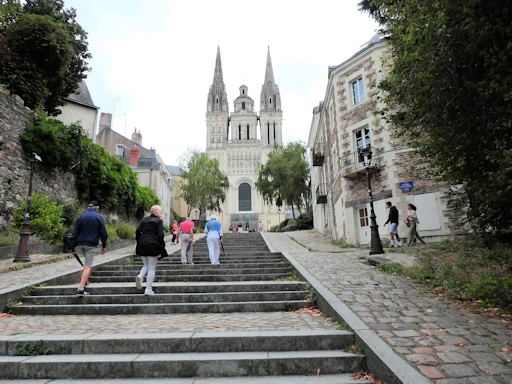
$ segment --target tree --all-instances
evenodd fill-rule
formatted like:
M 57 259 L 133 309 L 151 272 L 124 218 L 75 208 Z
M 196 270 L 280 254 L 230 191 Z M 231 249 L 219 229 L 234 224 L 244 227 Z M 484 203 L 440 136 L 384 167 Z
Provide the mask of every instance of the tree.
M 456 215 L 465 219 L 478 231 L 499 233 L 512 227 L 512 102 L 512 52 L 510 45 L 512 34 L 512 3 L 495 0 L 473 0 L 464 2 L 453 0 L 413 0 L 397 2 L 390 0 L 365 0 L 360 3 L 361 9 L 367 12 L 381 24 L 383 34 L 388 37 L 391 55 L 387 76 L 379 85 L 386 106 L 381 112 L 393 133 L 404 138 L 426 158 L 432 177 L 458 187 L 450 193 L 450 205 L 456 208 Z
M 76 10 L 64 8 L 63 0 L 26 0 L 22 6 L 20 0 L 0 0 L 0 82 L 12 92 L 20 96 L 29 108 L 41 107 L 51 115 L 59 114 L 58 106 L 63 105 L 65 98 L 77 90 L 81 81 L 85 78 L 88 70 L 87 61 L 91 56 L 88 51 L 87 34 L 76 21 Z
M 226 191 L 229 187 L 229 182 L 227 176 L 223 174 L 219 167 L 219 163 L 217 159 L 210 159 L 206 153 L 195 150 L 189 150 L 185 156 L 188 160 L 187 164 L 182 164 L 184 170 L 181 176 L 184 182 L 181 188 L 181 196 L 188 205 L 188 217 L 193 208 L 197 208 L 202 213 L 208 210 L 212 211 L 216 211 L 220 210 L 220 204 L 225 201 L 226 195 Z
M 269 204 L 275 204 L 280 207 L 284 201 L 292 207 L 292 212 L 295 219 L 295 214 L 294 207 L 298 208 L 300 213 L 302 208 L 308 206 L 310 189 L 309 185 L 310 179 L 309 167 L 306 157 L 306 149 L 302 143 L 298 142 L 292 142 L 285 147 L 277 146 L 269 153 L 267 162 L 264 166 L 260 166 L 256 188 L 262 195 L 265 202 Z

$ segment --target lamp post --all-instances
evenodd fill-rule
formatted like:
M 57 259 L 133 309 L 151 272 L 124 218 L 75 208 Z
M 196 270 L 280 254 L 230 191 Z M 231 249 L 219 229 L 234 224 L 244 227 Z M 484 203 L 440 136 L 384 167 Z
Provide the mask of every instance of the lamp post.
M 20 239 L 16 255 L 13 262 L 29 262 L 30 260 L 28 249 L 28 241 L 30 234 L 30 211 L 32 196 L 32 191 L 33 173 L 35 170 L 37 162 L 42 162 L 42 158 L 35 153 L 29 154 L 26 159 L 26 167 L 29 172 L 29 187 L 27 199 L 26 211 L 24 219 L 20 233 Z
M 370 172 L 370 168 L 372 155 L 371 146 L 369 145 L 364 148 L 359 148 L 358 153 L 358 158 L 359 162 L 364 164 L 366 168 L 366 173 L 368 181 L 368 193 L 371 211 L 370 220 L 371 218 L 371 224 L 370 226 L 371 232 L 370 255 L 379 254 L 383 254 L 384 252 L 380 238 L 378 228 L 376 221 L 376 217 L 374 209 L 373 198 L 371 185 Z
M 196 219 L 198 222 L 199 214 L 199 210 L 197 210 L 195 211 L 196 215 Z
M 280 218 L 281 208 L 278 208 L 279 221 L 278 225 L 279 224 L 281 223 Z

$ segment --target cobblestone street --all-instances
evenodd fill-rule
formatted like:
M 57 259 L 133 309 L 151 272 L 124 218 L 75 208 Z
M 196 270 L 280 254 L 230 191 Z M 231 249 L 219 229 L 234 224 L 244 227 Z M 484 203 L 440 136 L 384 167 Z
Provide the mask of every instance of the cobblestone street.
M 337 248 L 338 253 L 328 252 L 333 248 L 332 242 L 312 230 L 286 233 L 269 233 L 263 234 L 275 251 L 287 251 L 324 285 L 334 293 L 371 328 L 394 349 L 427 377 L 439 384 L 475 384 L 512 383 L 512 329 L 499 319 L 487 319 L 455 308 L 453 303 L 441 300 L 431 293 L 402 277 L 386 274 L 363 262 L 368 254 L 368 250 Z M 307 248 L 319 251 L 310 252 Z

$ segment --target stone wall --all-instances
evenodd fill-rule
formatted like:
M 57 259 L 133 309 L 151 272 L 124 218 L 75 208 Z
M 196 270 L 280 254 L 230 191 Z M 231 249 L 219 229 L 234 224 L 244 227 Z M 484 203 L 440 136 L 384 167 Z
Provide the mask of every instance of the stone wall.
M 4 228 L 10 223 L 14 210 L 27 197 L 29 173 L 26 169 L 25 157 L 19 137 L 28 124 L 32 123 L 34 116 L 31 110 L 25 107 L 22 99 L 17 96 L 0 93 L 0 229 Z M 74 176 L 70 173 L 65 174 L 53 172 L 44 172 L 39 168 L 34 174 L 33 191 L 40 192 L 54 199 L 77 199 Z

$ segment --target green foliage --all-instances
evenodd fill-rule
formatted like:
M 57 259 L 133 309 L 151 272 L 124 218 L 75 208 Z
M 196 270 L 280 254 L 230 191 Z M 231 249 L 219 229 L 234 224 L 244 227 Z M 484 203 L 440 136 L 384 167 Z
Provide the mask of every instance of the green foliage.
M 172 209 L 172 213 L 174 217 L 174 221 L 175 220 L 178 222 L 176 223 L 180 223 L 182 218 L 174 209 Z
M 462 186 L 448 194 L 452 216 L 459 222 L 468 222 L 475 231 L 487 234 L 504 232 L 512 227 L 512 211 L 509 206 L 512 199 L 512 107 L 512 52 L 510 48 L 512 3 L 495 0 L 454 1 L 418 0 L 397 2 L 390 0 L 364 0 L 359 5 L 380 23 L 384 34 L 388 36 L 391 53 L 387 77 L 380 83 L 385 107 L 382 112 L 394 134 L 404 138 L 426 158 L 432 175 L 448 184 Z
M 300 215 L 298 219 L 296 220 L 296 224 L 297 230 L 305 230 L 312 229 L 313 227 L 313 217 L 311 213 L 305 213 L 301 215 Z
M 142 220 L 146 212 L 149 212 L 151 206 L 160 204 L 160 201 L 158 197 L 152 189 L 148 187 L 137 186 L 135 190 L 135 203 L 137 208 L 136 211 L 135 216 L 138 220 Z
M 20 237 L 18 232 L 13 231 L 4 231 L 0 233 L 0 246 L 10 246 L 18 244 L 19 242 Z
M 272 232 L 278 232 L 279 230 L 279 225 L 275 225 L 271 227 L 269 231 Z
M 76 13 L 74 9 L 64 9 L 64 0 L 27 0 L 22 3 L 18 0 L 0 0 L 0 9 L 0 79 L 11 91 L 24 99 L 26 105 L 31 108 L 42 107 L 51 115 L 59 114 L 58 106 L 63 105 L 64 98 L 75 92 L 88 71 L 87 62 L 91 57 L 87 47 L 86 33 L 76 21 Z
M 115 230 L 117 235 L 120 239 L 135 239 L 135 236 L 136 226 L 132 224 L 124 222 L 120 222 L 122 223 L 117 223 L 112 226 L 116 229 Z
M 65 227 L 64 229 L 62 214 L 62 205 L 60 205 L 56 202 L 51 200 L 46 196 L 40 193 L 36 192 L 32 195 L 32 201 L 30 209 L 30 224 L 31 232 L 36 234 L 44 240 L 48 242 L 54 242 L 57 240 L 61 240 L 64 234 Z M 16 228 L 21 228 L 24 218 L 27 205 L 26 201 L 23 201 L 21 205 L 16 208 L 14 212 L 14 223 Z
M 204 233 L 204 228 L 198 227 L 200 226 L 195 226 L 194 229 L 194 233 Z
M 127 257 L 125 260 L 125 265 L 134 265 L 134 261 L 133 257 Z
M 189 151 L 187 164 L 183 166 L 184 170 L 181 175 L 184 182 L 181 188 L 181 196 L 189 206 L 189 215 L 192 208 L 197 208 L 200 212 L 213 211 L 220 211 L 220 204 L 224 202 L 226 197 L 226 191 L 230 185 L 227 176 L 223 174 L 219 167 L 219 163 L 217 159 L 210 159 L 206 153 L 197 151 Z
M 258 173 L 258 179 L 256 183 L 256 188 L 262 195 L 265 202 L 269 204 L 275 204 L 281 207 L 283 200 L 292 207 L 297 207 L 301 212 L 301 208 L 309 206 L 310 186 L 310 179 L 309 166 L 306 159 L 306 149 L 302 143 L 298 142 L 292 142 L 285 147 L 277 146 L 269 153 L 267 161 L 264 166 L 260 166 Z
M 403 267 L 401 265 L 397 264 L 396 264 L 383 263 L 378 265 L 378 269 L 384 272 L 391 274 L 401 273 L 403 271 Z
M 79 201 L 72 199 L 68 199 L 70 200 L 66 200 L 58 202 L 62 207 L 62 212 L 63 224 L 66 229 L 72 227 L 82 212 L 82 208 Z

